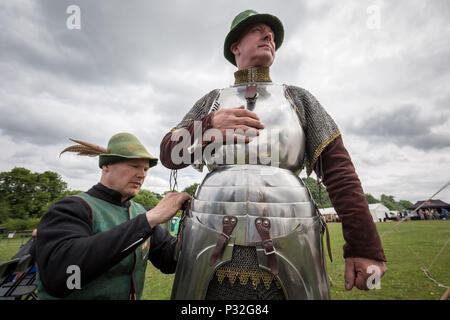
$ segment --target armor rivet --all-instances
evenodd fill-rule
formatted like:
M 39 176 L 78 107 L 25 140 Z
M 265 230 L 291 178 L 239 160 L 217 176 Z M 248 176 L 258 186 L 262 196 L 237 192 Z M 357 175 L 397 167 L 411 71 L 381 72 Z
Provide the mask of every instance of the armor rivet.
M 232 217 L 234 218 L 231 218 L 231 222 L 232 224 L 236 223 L 236 218 Z
M 261 219 L 257 219 L 256 222 L 256 224 L 261 224 L 262 220 L 261 222 Z
M 228 217 L 225 217 L 224 220 L 225 223 L 228 223 L 229 219 Z
M 268 220 L 264 220 L 264 223 L 263 221 L 264 226 L 267 226 L 265 227 L 269 226 L 269 221 Z

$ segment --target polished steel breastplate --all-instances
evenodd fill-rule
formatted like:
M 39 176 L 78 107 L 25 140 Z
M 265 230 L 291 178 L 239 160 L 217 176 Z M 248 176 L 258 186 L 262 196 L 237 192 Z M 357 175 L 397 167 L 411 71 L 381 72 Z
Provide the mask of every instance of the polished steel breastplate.
M 290 170 L 297 173 L 301 171 L 305 149 L 305 135 L 291 101 L 286 98 L 284 86 L 265 82 L 257 83 L 256 91 L 257 95 L 250 107 L 245 97 L 246 91 L 246 85 L 237 85 L 222 89 L 217 100 L 213 105 L 211 112 L 223 108 L 231 108 L 243 105 L 248 109 L 257 114 L 260 120 L 265 126 L 258 137 L 254 137 L 252 141 L 246 144 L 242 143 L 220 146 L 213 156 L 204 160 L 210 170 L 219 164 L 249 164 L 268 165 Z

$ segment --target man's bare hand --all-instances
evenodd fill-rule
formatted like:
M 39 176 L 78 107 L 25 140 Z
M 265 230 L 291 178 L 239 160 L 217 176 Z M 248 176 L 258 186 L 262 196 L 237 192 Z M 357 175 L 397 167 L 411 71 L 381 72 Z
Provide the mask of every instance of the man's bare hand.
M 246 110 L 244 106 L 239 107 L 231 108 L 226 108 L 215 111 L 211 121 L 212 127 L 221 131 L 225 142 L 227 135 L 227 129 L 237 130 L 246 134 L 234 133 L 233 134 L 234 141 L 245 141 L 246 144 L 250 141 L 250 137 L 259 135 L 259 130 L 264 129 L 264 125 L 259 121 L 259 117 L 253 112 Z
M 368 283 L 368 278 L 375 272 L 379 271 L 379 280 L 384 275 L 387 270 L 387 268 L 384 263 L 381 261 L 364 258 L 356 257 L 345 259 L 345 286 L 346 290 L 351 290 L 355 286 L 361 290 L 369 290 Z M 371 270 L 368 274 L 368 268 Z
M 148 222 L 152 228 L 159 224 L 165 223 L 169 220 L 181 209 L 183 205 L 186 201 L 191 199 L 191 197 L 188 193 L 184 192 L 170 192 L 152 209 L 146 213 Z

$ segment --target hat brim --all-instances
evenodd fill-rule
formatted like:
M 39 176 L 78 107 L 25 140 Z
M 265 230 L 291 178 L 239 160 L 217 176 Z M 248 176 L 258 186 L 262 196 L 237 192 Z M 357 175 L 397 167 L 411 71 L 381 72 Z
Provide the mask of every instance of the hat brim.
M 272 15 L 268 14 L 256 14 L 251 16 L 250 16 L 239 23 L 227 34 L 224 44 L 224 55 L 227 60 L 231 63 L 236 66 L 235 56 L 231 51 L 230 47 L 234 42 L 238 41 L 241 35 L 242 31 L 249 26 L 255 23 L 264 23 L 270 26 L 275 35 L 275 51 L 281 46 L 284 36 L 284 29 L 282 24 L 280 20 L 276 17 Z
M 121 155 L 115 154 L 103 154 L 99 156 L 99 166 L 101 169 L 103 165 L 110 164 L 117 162 L 135 159 L 144 159 L 149 160 L 149 166 L 150 168 L 157 165 L 158 161 L 158 159 L 150 156 L 138 157 L 140 156 L 131 156 L 129 157 Z

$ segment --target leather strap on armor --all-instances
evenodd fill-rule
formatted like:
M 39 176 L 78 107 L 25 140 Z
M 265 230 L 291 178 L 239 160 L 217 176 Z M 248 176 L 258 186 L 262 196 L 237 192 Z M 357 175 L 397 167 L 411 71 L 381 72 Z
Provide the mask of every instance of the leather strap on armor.
M 331 262 L 333 262 L 332 257 L 330 241 L 329 231 L 327 225 L 325 221 L 325 224 L 326 238 L 327 244 L 328 254 Z
M 321 223 L 326 233 L 326 239 L 327 245 L 328 255 L 330 259 L 330 262 L 333 262 L 332 257 L 330 241 L 330 237 L 329 232 L 325 218 L 321 215 L 320 216 Z
M 245 98 L 248 99 L 255 99 L 257 96 L 257 90 L 256 92 L 257 85 L 255 83 L 251 83 L 246 86 L 246 91 Z
M 255 221 L 256 228 L 262 240 L 262 245 L 264 249 L 264 252 L 267 257 L 270 268 L 273 275 L 278 275 L 279 271 L 278 270 L 278 264 L 276 256 L 276 251 L 273 245 L 273 241 L 270 237 L 270 220 L 266 218 L 257 218 Z
M 328 255 L 330 259 L 330 262 L 333 262 L 331 250 L 330 237 L 329 232 L 326 221 L 325 217 L 322 215 L 319 209 L 315 203 L 314 202 L 315 209 L 319 217 L 320 221 L 321 224 L 326 233 L 326 238 Z
M 210 261 L 210 265 L 213 265 L 222 254 L 224 249 L 227 244 L 231 234 L 237 224 L 238 219 L 234 216 L 224 216 L 223 221 L 222 219 L 223 227 L 223 231 L 221 235 L 220 235 L 215 248 L 211 256 Z
M 179 231 L 177 237 L 176 253 L 177 252 L 181 250 L 183 238 L 184 230 L 184 226 L 186 217 L 191 217 L 191 211 L 190 213 L 191 207 L 191 200 L 187 200 L 182 206 L 182 215 L 179 224 Z
M 245 97 L 247 101 L 247 109 L 251 111 L 253 111 L 255 107 L 256 100 L 258 96 L 257 90 L 257 86 L 255 83 L 251 83 L 246 86 L 246 92 Z

